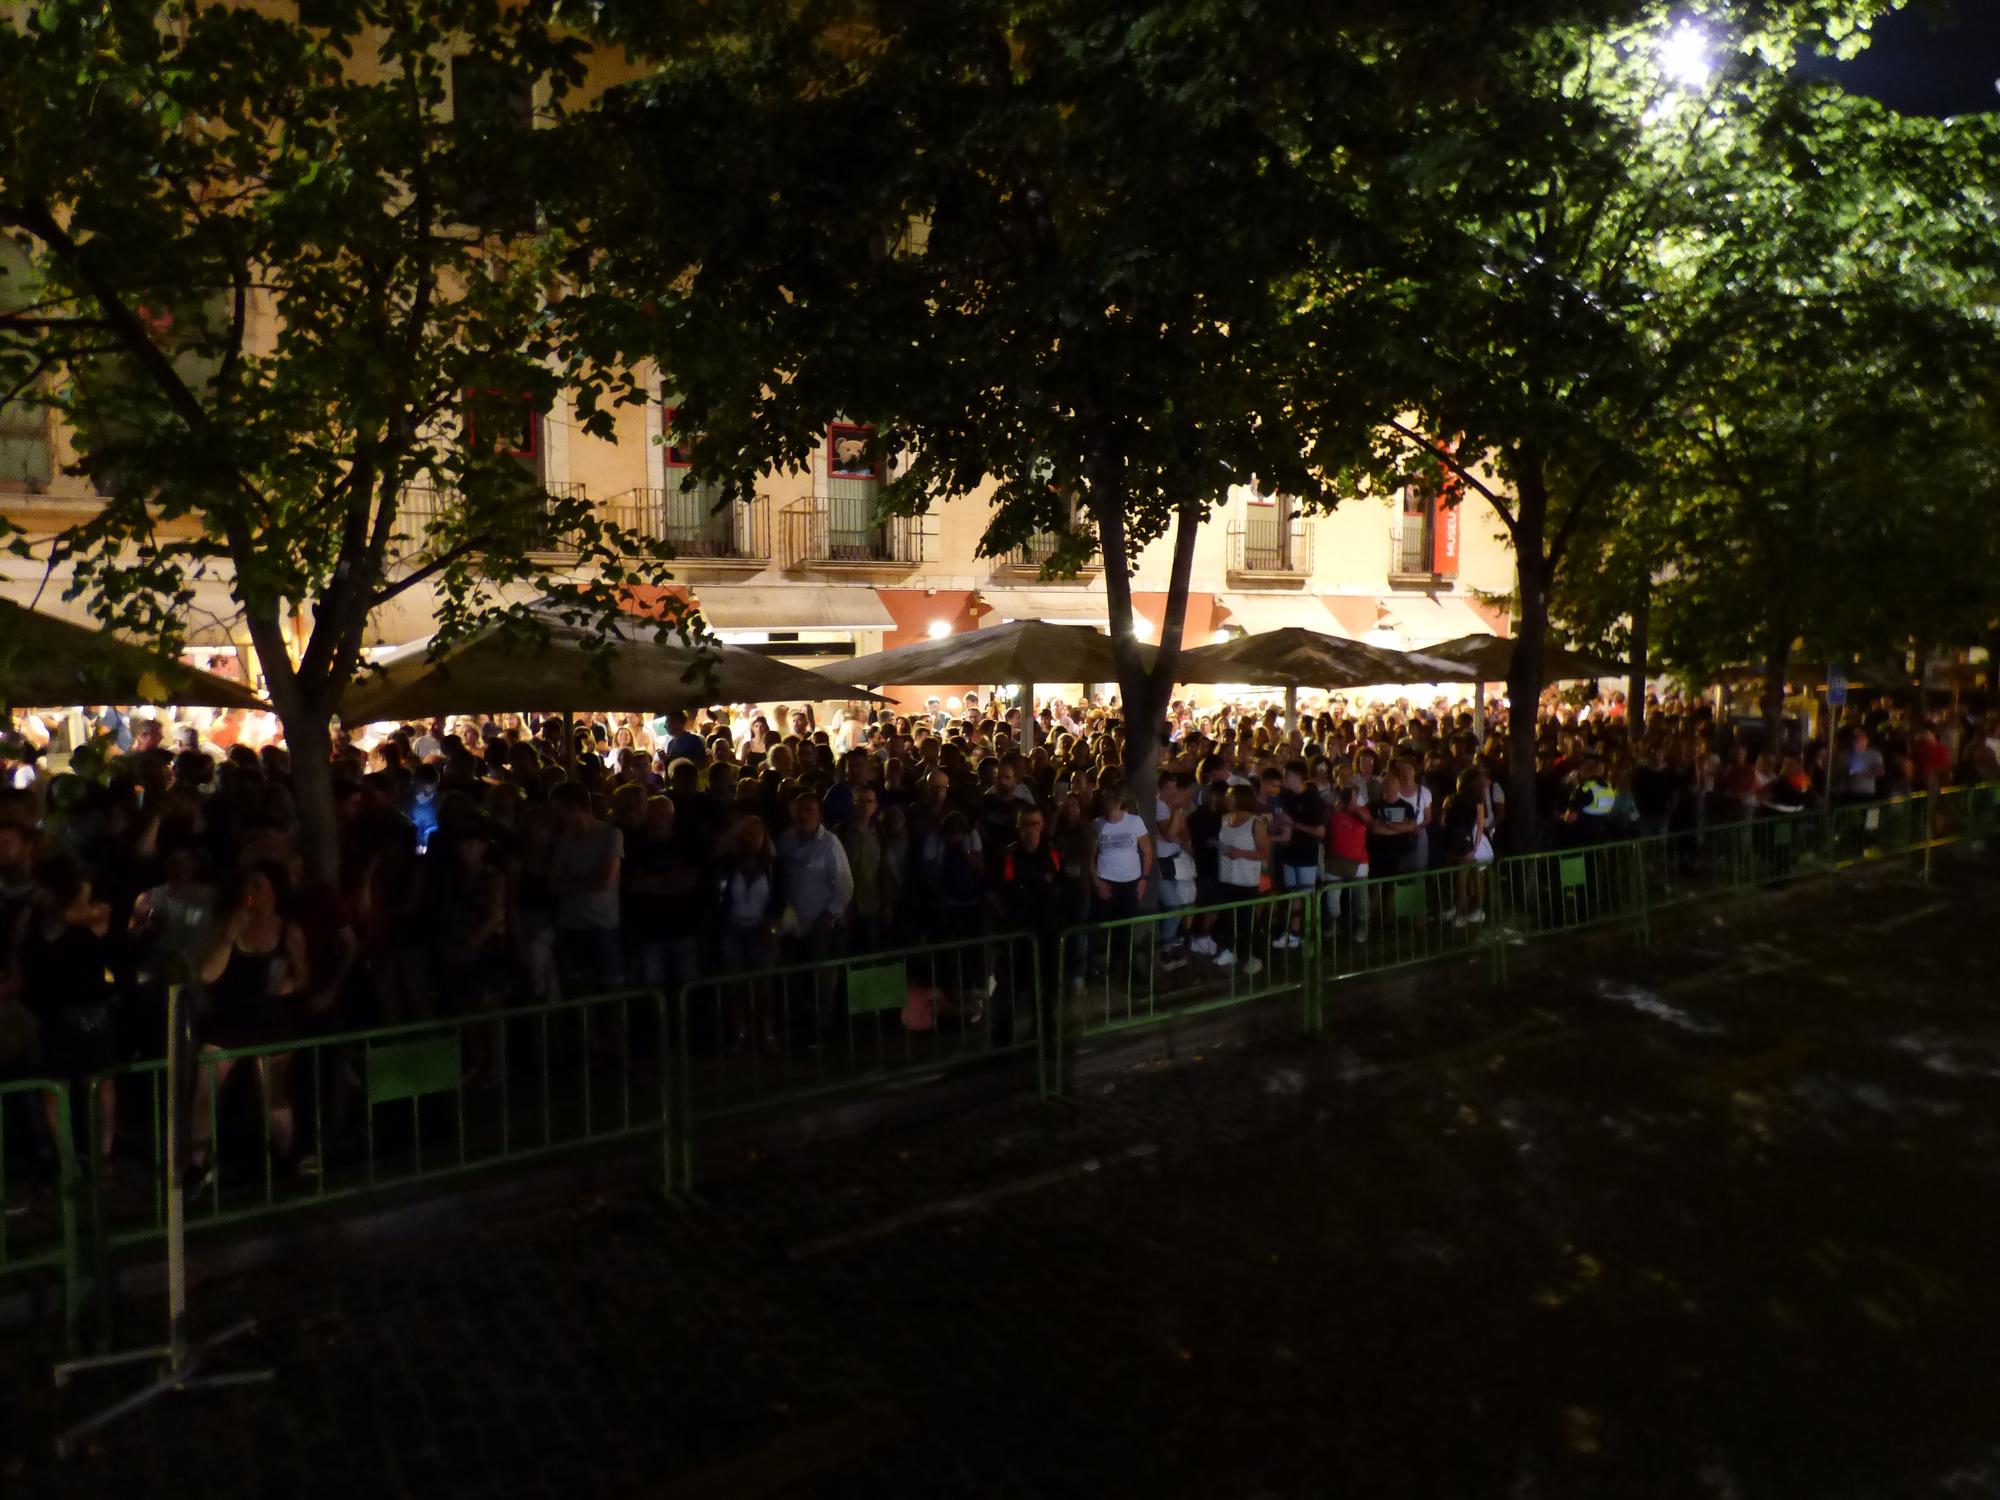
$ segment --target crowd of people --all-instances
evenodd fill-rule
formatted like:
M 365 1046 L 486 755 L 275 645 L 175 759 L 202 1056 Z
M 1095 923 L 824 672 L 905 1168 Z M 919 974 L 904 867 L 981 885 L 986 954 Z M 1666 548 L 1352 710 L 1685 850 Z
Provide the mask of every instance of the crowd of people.
M 1484 921 L 1482 870 L 1514 843 L 1503 705 L 1476 731 L 1470 705 L 1357 705 L 1332 697 L 1288 726 L 1276 705 L 1172 706 L 1150 809 L 1135 799 L 1117 704 L 1041 704 L 1032 746 L 1023 748 L 1021 710 L 973 696 L 913 712 L 844 709 L 822 724 L 810 707 L 684 715 L 487 716 L 384 726 L 335 738 L 339 850 L 330 879 L 304 856 L 287 752 L 102 708 L 88 711 L 108 756 L 95 776 L 53 775 L 17 733 L 0 742 L 0 1068 L 83 1079 L 126 1058 L 159 1055 L 165 987 L 174 976 L 199 977 L 199 1041 L 209 1049 L 254 1047 L 275 1152 L 307 1172 L 315 1165 L 295 1137 L 284 1041 L 590 993 L 1026 929 L 1049 937 L 1080 923 L 1148 916 L 1161 966 L 1261 967 L 1267 951 L 1301 944 L 1303 900 L 1320 899 L 1347 941 L 1368 941 L 1368 904 L 1342 888 L 1370 877 L 1457 868 L 1440 920 L 1467 927 Z M 1619 696 L 1543 706 L 1536 756 L 1541 843 L 1580 845 L 1874 798 L 1950 781 L 2000 780 L 2000 716 L 1932 722 L 1886 703 L 1852 714 L 1832 742 L 1763 744 L 1695 702 L 1651 701 L 1640 734 Z M 1199 911 L 1269 891 L 1309 893 L 1262 928 Z M 108 1085 L 93 1101 L 108 1172 L 118 1104 Z M 207 1110 L 196 1109 L 194 1165 L 203 1167 Z M 203 1088 L 226 1086 L 227 1065 L 203 1069 Z

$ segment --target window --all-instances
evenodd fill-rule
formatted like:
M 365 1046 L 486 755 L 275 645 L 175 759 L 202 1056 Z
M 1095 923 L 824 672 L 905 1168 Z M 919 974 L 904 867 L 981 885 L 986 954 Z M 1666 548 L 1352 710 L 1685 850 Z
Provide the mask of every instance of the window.
M 539 404 L 528 394 L 494 389 L 467 390 L 464 411 L 466 442 L 471 448 L 514 460 L 525 472 L 541 477 L 545 419 Z
M 39 493 L 46 489 L 52 477 L 53 469 L 48 419 L 46 409 L 34 402 L 17 400 L 0 405 L 0 489 Z
M 830 479 L 860 481 L 879 483 L 881 477 L 879 456 L 874 447 L 875 430 L 871 424 L 835 423 L 830 425 L 828 433 L 828 473 Z

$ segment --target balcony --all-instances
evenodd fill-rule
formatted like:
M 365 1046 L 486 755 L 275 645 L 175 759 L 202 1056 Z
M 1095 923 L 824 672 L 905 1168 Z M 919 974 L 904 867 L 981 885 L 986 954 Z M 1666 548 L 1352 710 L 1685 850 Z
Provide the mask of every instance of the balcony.
M 1052 532 L 1036 532 L 1024 544 L 1009 551 L 996 560 L 999 569 L 1011 574 L 1040 577 L 1065 543 L 1073 543 L 1073 536 Z M 1058 573 L 1055 578 L 1080 581 L 1093 577 L 1102 570 L 1101 555 L 1093 543 L 1088 554 L 1077 567 L 1075 573 Z
M 927 561 L 932 545 L 932 518 L 928 516 L 876 517 L 870 503 L 849 498 L 818 495 L 786 507 L 779 515 L 781 563 L 786 570 L 839 569 L 882 571 L 906 571 Z
M 729 502 L 718 508 L 718 491 L 707 485 L 684 487 L 670 485 L 664 488 L 638 487 L 613 497 L 602 506 L 605 519 L 618 527 L 649 539 L 666 542 L 677 559 L 715 567 L 761 568 L 771 560 L 768 501 L 759 496 L 747 502 Z
M 426 550 L 433 536 L 461 506 L 460 493 L 456 488 L 419 484 L 403 489 L 397 510 L 397 530 L 406 540 L 406 555 Z M 547 527 L 537 527 L 529 520 L 527 534 L 520 542 L 521 549 L 533 553 L 563 555 L 577 550 L 568 538 L 557 533 L 552 519 Z M 581 483 L 548 483 L 542 486 L 552 501 L 569 502 L 588 500 L 587 487 Z
M 1230 526 L 1228 571 L 1232 578 L 1269 582 L 1301 581 L 1310 576 L 1313 566 L 1313 529 L 1302 516 L 1254 516 Z
M 1389 539 L 1388 577 L 1391 585 L 1428 586 L 1437 581 L 1438 575 L 1434 566 L 1432 541 L 1429 527 L 1424 525 L 1408 525 L 1391 532 Z

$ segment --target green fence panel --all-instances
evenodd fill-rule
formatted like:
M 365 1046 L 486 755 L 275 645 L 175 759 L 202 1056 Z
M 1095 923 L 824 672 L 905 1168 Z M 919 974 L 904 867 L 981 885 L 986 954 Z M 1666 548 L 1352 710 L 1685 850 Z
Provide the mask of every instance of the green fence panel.
M 901 960 L 885 964 L 850 965 L 847 974 L 847 1008 L 856 1015 L 904 1009 L 908 1003 L 909 973 L 907 963 Z
M 367 1052 L 367 1095 L 370 1106 L 456 1090 L 462 1080 L 461 1037 L 456 1031 L 442 1037 L 370 1046 Z
M 917 1078 L 997 1058 L 1017 1059 L 1042 1050 L 1045 967 L 1054 954 L 1031 933 L 996 930 L 944 942 L 700 978 L 686 986 L 674 1002 L 668 1065 L 675 1100 L 663 1153 L 670 1191 L 691 1182 L 697 1137 L 704 1123 L 742 1114 L 794 1107 L 809 1099 L 906 1085 Z
M 665 997 L 657 991 L 633 991 L 234 1049 L 203 1048 L 195 1057 L 185 1209 L 189 1232 L 337 1201 L 354 1195 L 658 1131 L 666 1120 L 668 1085 L 653 1038 L 669 1024 Z M 121 1093 L 120 1140 L 147 1160 L 146 1182 L 89 1185 L 93 1256 L 162 1237 L 166 1227 L 165 1064 L 155 1060 L 120 1066 L 97 1076 Z
M 1234 902 L 1171 910 L 1071 928 L 1061 936 L 1059 967 L 1064 978 L 1062 999 L 1054 1005 L 1058 1087 L 1076 1041 L 1106 1033 L 1159 1025 L 1209 1011 L 1279 998 L 1297 999 L 1308 1030 L 1318 1024 L 1319 899 L 1313 890 L 1271 892 Z M 1171 925 L 1178 937 L 1172 949 L 1163 946 L 1161 933 Z
M 80 1175 L 68 1083 L 44 1078 L 26 1078 L 0 1083 L 0 1203 L 0 1276 L 46 1275 L 56 1282 L 63 1320 L 65 1349 L 75 1351 L 80 1299 L 79 1237 L 77 1221 Z M 53 1176 L 9 1173 L 9 1152 L 20 1132 L 32 1128 L 31 1111 L 44 1114 L 43 1127 L 54 1142 Z

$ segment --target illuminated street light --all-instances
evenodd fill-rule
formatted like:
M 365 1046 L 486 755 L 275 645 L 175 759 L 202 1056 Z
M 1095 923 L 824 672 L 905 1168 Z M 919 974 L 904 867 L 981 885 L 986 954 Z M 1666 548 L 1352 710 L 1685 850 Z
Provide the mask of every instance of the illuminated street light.
M 1689 89 L 1699 89 L 1706 86 L 1715 71 L 1708 38 L 1700 28 L 1691 22 L 1683 22 L 1662 39 L 1658 51 L 1658 59 L 1665 74 L 1672 82 Z
M 941 619 L 931 621 L 927 628 L 927 633 L 931 639 L 942 639 L 952 633 L 952 627 L 949 621 Z

